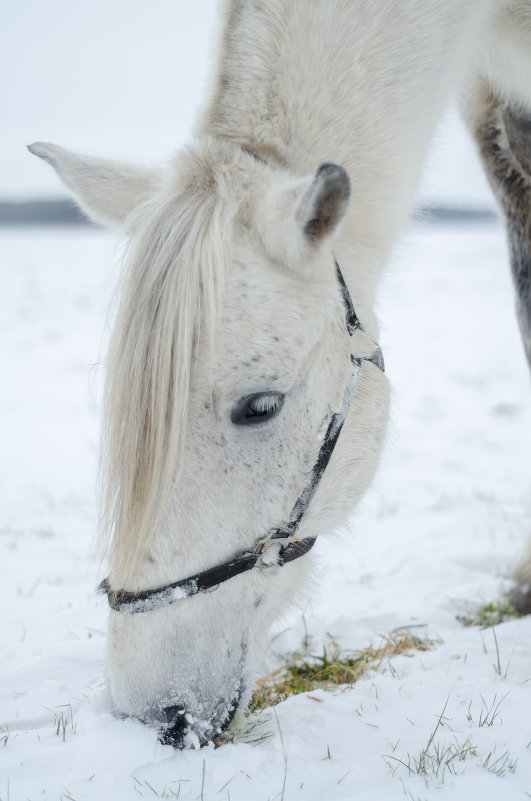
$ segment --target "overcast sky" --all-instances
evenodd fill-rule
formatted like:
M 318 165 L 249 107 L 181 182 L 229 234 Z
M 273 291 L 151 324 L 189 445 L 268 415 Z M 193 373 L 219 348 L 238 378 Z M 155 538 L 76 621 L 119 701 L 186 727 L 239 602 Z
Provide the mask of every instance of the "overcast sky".
M 25 145 L 37 140 L 51 141 L 80 151 L 150 162 L 164 160 L 189 133 L 196 109 L 202 100 L 212 53 L 216 23 L 216 0 L 24 0 L 4 0 L 0 13 L 0 199 L 65 195 L 51 169 L 27 153 Z M 452 123 L 452 131 L 434 151 L 434 167 L 422 192 L 423 199 L 464 205 L 487 206 L 491 201 L 472 148 L 460 127 Z
M 50 141 L 87 152 L 155 160 L 164 159 L 189 131 L 196 108 L 202 97 L 212 48 L 216 0 L 37 0 L 4 0 L 0 14 L 0 62 L 2 78 L 0 89 L 0 196 L 36 191 L 43 193 L 60 191 L 49 170 L 25 152 L 25 145 L 36 140 Z

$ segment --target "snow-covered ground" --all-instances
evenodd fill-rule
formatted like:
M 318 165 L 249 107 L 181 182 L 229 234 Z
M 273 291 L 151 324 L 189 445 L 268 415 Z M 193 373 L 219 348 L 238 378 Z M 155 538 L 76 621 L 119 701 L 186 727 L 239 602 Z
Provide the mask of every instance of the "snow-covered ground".
M 267 655 L 267 665 L 300 645 L 306 626 L 316 652 L 333 636 L 343 648 L 360 649 L 400 626 L 435 640 L 431 651 L 396 658 L 345 691 L 294 696 L 263 718 L 260 732 L 272 734 L 260 744 L 238 743 L 182 753 L 158 743 L 155 732 L 137 722 L 113 718 L 105 690 L 104 639 L 106 604 L 94 591 L 99 570 L 91 554 L 98 430 L 98 400 L 108 304 L 116 274 L 117 249 L 112 235 L 93 229 L 0 230 L 2 389 L 0 395 L 2 459 L 0 465 L 0 582 L 2 589 L 0 652 L 0 724 L 6 725 L 0 749 L 0 801 L 53 800 L 128 801 L 140 796 L 229 801 L 309 801 L 423 799 L 510 801 L 531 796 L 531 618 L 506 622 L 493 629 L 463 628 L 456 618 L 501 595 L 510 586 L 510 566 L 530 525 L 531 390 L 515 321 L 503 233 L 497 225 L 455 226 L 411 225 L 381 291 L 382 344 L 394 397 L 391 430 L 378 480 L 351 522 L 351 533 L 321 540 L 316 547 L 319 579 L 304 608 L 293 609 L 278 626 Z M 464 758 L 421 778 L 406 768 L 418 758 L 443 712 L 433 743 L 441 749 L 454 745 Z

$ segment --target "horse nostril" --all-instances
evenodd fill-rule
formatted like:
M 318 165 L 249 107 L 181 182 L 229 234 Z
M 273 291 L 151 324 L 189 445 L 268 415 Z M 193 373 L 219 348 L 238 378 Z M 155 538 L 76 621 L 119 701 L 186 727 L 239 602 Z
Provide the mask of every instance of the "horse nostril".
M 165 709 L 164 710 L 168 726 L 161 730 L 159 737 L 161 743 L 167 745 L 172 745 L 177 748 L 184 748 L 185 735 L 188 733 L 190 727 L 187 718 L 187 714 L 185 709 L 178 706 L 172 706 Z
M 241 696 L 241 690 L 240 690 L 237 697 L 234 700 L 222 725 L 223 730 L 227 728 L 230 724 L 234 718 L 236 713 Z

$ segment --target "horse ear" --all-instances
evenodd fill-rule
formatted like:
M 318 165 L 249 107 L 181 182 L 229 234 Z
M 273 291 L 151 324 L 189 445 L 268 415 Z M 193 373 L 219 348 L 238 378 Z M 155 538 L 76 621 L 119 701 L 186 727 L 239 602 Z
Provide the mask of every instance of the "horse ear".
M 72 192 L 81 209 L 93 220 L 111 227 L 122 227 L 131 213 L 156 190 L 158 182 L 157 170 L 135 167 L 127 164 L 84 156 L 70 152 L 56 145 L 38 142 L 27 147 L 31 153 L 45 160 L 53 166 L 65 184 Z
M 333 234 L 346 212 L 350 193 L 350 183 L 346 170 L 335 164 L 325 163 L 320 166 L 312 178 L 294 178 L 275 181 L 270 191 L 264 193 L 260 200 L 255 222 L 264 245 L 271 257 L 299 272 L 307 272 L 312 262 L 311 255 L 325 239 Z
M 305 191 L 296 211 L 296 219 L 301 228 L 305 239 L 311 246 L 316 246 L 326 237 L 333 233 L 346 211 L 350 195 L 350 182 L 347 174 L 343 167 L 330 163 L 323 163 L 318 169 L 310 185 Z

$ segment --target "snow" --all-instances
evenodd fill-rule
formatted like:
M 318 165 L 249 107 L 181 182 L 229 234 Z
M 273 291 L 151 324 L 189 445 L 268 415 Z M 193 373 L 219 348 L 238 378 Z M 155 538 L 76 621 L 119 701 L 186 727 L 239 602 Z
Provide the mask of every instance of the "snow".
M 105 689 L 105 599 L 94 591 L 100 575 L 92 550 L 99 397 L 107 315 L 119 253 L 112 235 L 93 229 L 1 230 L 0 239 L 2 282 L 2 336 L 0 560 L 2 611 L 0 646 L 0 721 L 7 735 L 0 750 L 0 800 L 57 799 L 129 801 L 140 796 L 241 801 L 315 801 L 413 799 L 522 799 L 531 793 L 531 619 L 511 620 L 492 629 L 465 628 L 455 619 L 498 597 L 510 587 L 510 569 L 530 525 L 529 499 L 531 416 L 529 377 L 516 327 L 503 231 L 496 224 L 468 226 L 410 226 L 380 293 L 381 342 L 393 391 L 392 423 L 376 484 L 351 520 L 351 533 L 319 539 L 310 556 L 317 563 L 315 584 L 277 626 L 265 658 L 264 671 L 300 644 L 307 628 L 317 654 L 332 636 L 344 649 L 362 648 L 401 626 L 435 641 L 430 650 L 388 660 L 349 689 L 295 696 L 263 715 L 254 735 L 271 735 L 260 743 L 241 742 L 181 753 L 158 743 L 155 731 L 135 721 L 114 718 Z M 461 749 L 463 758 L 454 760 L 455 775 L 441 768 L 422 778 L 409 771 L 442 717 L 433 744 Z

